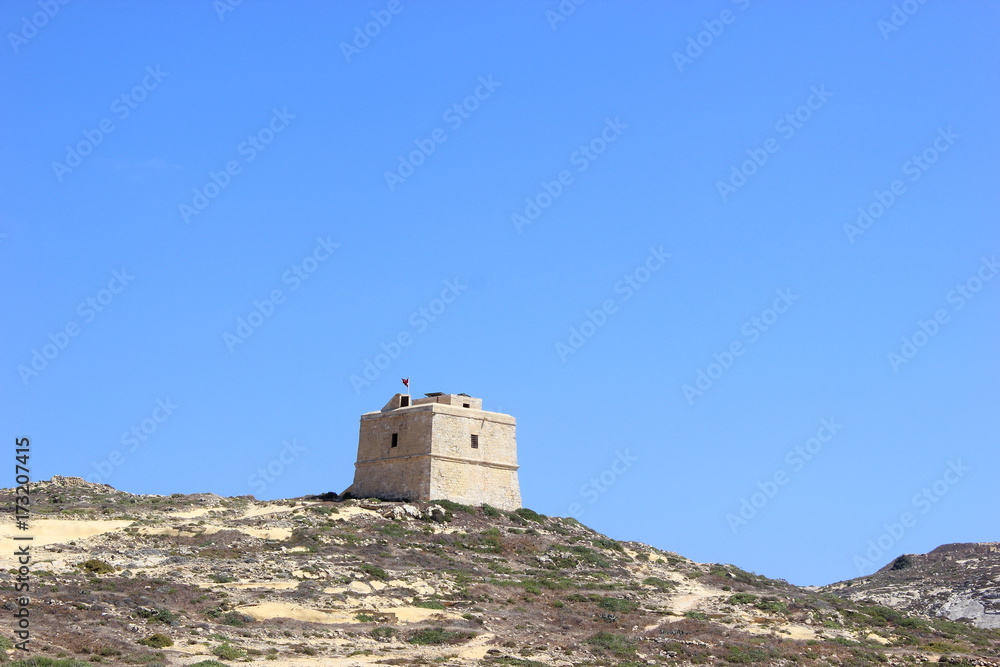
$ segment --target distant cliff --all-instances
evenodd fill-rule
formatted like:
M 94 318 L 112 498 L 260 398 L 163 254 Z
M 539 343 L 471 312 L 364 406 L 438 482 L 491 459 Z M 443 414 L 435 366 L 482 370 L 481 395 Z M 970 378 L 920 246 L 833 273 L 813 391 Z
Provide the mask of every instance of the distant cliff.
M 1000 542 L 987 543 L 961 543 L 942 545 L 926 554 L 908 554 L 900 556 L 872 575 L 833 584 L 822 589 L 859 601 L 869 601 L 929 617 L 944 617 L 952 620 L 967 619 L 978 628 L 1000 628 Z

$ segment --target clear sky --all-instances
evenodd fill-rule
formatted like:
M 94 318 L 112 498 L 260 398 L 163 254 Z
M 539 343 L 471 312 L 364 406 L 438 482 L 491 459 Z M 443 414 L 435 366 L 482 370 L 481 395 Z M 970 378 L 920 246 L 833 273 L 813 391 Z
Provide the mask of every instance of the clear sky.
M 411 377 L 413 392 L 465 392 L 516 418 L 524 505 L 549 515 L 571 515 L 614 538 L 641 541 L 702 561 L 725 562 L 797 584 L 823 584 L 871 572 L 901 553 L 921 553 L 947 542 L 998 540 L 998 271 L 1000 6 L 985 2 L 582 2 L 213 2 L 35 2 L 1 4 L 0 253 L 3 286 L 2 392 L 7 437 L 31 436 L 33 478 L 75 474 L 135 493 L 211 492 L 271 499 L 345 489 L 352 481 L 360 413 L 379 409 Z

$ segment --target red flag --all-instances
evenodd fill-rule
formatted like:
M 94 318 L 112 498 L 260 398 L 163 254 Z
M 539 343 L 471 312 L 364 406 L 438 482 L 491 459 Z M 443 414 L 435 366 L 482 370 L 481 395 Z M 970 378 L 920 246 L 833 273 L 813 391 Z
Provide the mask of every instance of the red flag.
M 408 388 L 409 388 L 409 378 L 402 378 L 401 380 L 404 385 Z

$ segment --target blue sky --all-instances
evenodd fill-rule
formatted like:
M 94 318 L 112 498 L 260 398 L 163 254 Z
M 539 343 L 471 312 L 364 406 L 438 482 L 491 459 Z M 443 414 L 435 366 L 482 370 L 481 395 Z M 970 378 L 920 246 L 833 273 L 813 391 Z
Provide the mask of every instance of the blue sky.
M 103 3 L 3 2 L 0 215 L 4 326 L 2 390 L 9 435 L 33 438 L 32 476 L 79 475 L 136 493 L 211 492 L 269 499 L 345 489 L 352 479 L 360 413 L 379 409 L 409 376 L 414 392 L 466 392 L 517 418 L 523 499 L 535 511 L 577 518 L 614 538 L 642 541 L 702 561 L 726 562 L 798 584 L 821 584 L 869 573 L 901 553 L 925 552 L 944 542 L 1000 540 L 995 504 L 998 419 L 998 131 L 999 9 L 992 3 L 589 2 L 183 2 Z

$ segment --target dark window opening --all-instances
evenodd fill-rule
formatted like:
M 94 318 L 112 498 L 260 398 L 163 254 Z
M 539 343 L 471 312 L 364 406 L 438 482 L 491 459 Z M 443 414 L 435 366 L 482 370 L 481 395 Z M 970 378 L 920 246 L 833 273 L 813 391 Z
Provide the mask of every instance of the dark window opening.
M 398 443 L 398 433 L 392 433 L 391 438 L 391 447 L 397 447 Z
M 478 448 L 479 446 L 479 436 L 475 434 L 471 434 L 471 447 L 474 448 Z
M 405 395 L 400 396 L 400 407 L 408 407 L 410 404 L 410 397 Z
M 468 403 L 463 403 L 463 408 L 470 408 L 470 404 Z

